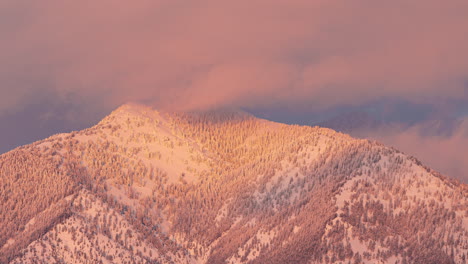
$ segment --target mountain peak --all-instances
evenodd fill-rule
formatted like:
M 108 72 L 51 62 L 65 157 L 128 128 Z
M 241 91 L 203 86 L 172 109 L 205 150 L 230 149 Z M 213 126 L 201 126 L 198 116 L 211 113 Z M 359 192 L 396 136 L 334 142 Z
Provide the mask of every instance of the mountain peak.
M 384 263 L 391 259 L 396 263 L 462 263 L 468 253 L 468 194 L 459 183 L 446 181 L 414 159 L 402 153 L 371 141 L 354 139 L 327 129 L 279 124 L 254 118 L 249 114 L 236 109 L 223 109 L 185 113 L 161 112 L 140 104 L 125 104 L 117 109 L 92 129 L 58 136 L 0 156 L 0 192 L 8 194 L 0 202 L 0 234 L 0 263 L 64 262 L 71 263 L 108 262 L 167 263 L 363 263 L 364 255 L 368 263 Z
M 142 104 L 131 102 L 130 102 L 122 105 L 113 111 L 110 115 L 117 115 L 123 113 L 141 114 L 145 114 L 156 111 L 152 107 Z
M 115 123 L 120 121 L 125 121 L 129 119 L 136 119 L 147 118 L 155 120 L 161 119 L 161 115 L 159 111 L 156 110 L 151 107 L 141 104 L 131 102 L 133 103 L 126 103 L 122 105 L 113 111 L 107 116 L 99 122 L 99 125 L 106 125 Z
M 174 118 L 183 118 L 191 120 L 193 122 L 205 122 L 213 124 L 219 124 L 229 122 L 236 122 L 255 119 L 260 120 L 244 110 L 236 108 L 223 108 L 204 110 L 196 110 L 184 112 L 178 112 L 160 111 L 149 106 L 137 103 L 125 103 L 113 111 L 107 116 L 99 122 L 99 125 L 108 125 L 123 122 L 127 122 L 127 120 L 135 120 L 148 119 L 165 123 Z

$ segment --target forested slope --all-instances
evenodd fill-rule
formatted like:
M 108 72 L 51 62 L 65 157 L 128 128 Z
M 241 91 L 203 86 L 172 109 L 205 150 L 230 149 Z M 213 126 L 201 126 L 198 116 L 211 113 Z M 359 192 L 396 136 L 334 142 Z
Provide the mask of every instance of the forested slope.
M 445 177 L 423 166 L 419 161 L 396 150 L 368 140 L 358 140 L 329 129 L 303 126 L 290 126 L 259 119 L 239 111 L 224 111 L 183 114 L 158 112 L 140 105 L 124 105 L 93 127 L 79 132 L 58 135 L 12 151 L 0 156 L 0 262 L 29 263 L 111 263 L 116 262 L 139 263 L 420 263 L 465 263 L 468 252 L 468 192 L 466 186 Z

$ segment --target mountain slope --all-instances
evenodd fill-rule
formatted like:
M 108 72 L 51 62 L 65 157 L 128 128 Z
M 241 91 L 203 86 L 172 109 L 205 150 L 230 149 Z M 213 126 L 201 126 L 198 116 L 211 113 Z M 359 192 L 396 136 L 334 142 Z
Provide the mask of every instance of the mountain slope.
M 43 262 L 52 263 L 110 263 L 114 262 L 151 263 L 346 263 L 464 263 L 468 253 L 468 192 L 466 186 L 448 179 L 425 167 L 416 159 L 375 142 L 359 140 L 325 128 L 290 126 L 257 119 L 243 112 L 227 111 L 184 114 L 178 113 L 161 113 L 140 105 L 124 105 L 94 127 L 78 132 L 58 135 L 12 151 L 0 156 L 1 180 L 0 184 L 1 212 L 0 262 L 27 263 Z
M 388 146 L 392 146 L 400 150 L 417 157 L 427 165 L 434 169 L 452 177 L 456 178 L 464 183 L 468 183 L 468 176 L 466 172 L 468 168 L 468 156 L 464 147 L 460 147 L 468 145 L 468 120 L 466 116 L 456 119 L 447 117 L 416 122 L 386 121 L 383 119 L 378 119 L 370 114 L 363 112 L 349 112 L 316 124 L 319 126 L 330 128 L 350 135 L 354 137 L 375 140 L 383 143 Z

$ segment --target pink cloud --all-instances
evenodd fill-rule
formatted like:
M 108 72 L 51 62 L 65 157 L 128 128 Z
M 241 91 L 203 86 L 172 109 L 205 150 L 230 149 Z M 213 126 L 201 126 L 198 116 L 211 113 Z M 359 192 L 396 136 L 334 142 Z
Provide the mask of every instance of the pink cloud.
M 348 2 L 335 0 L 329 1 L 265 1 L 218 1 L 210 0 L 193 2 L 161 0 L 157 1 L 83 1 L 67 2 L 55 0 L 46 0 L 39 2 L 23 0 L 7 0 L 0 3 L 0 10 L 2 38 L 0 52 L 0 111 L 20 105 L 31 91 L 52 87 L 65 96 L 73 92 L 88 97 L 101 96 L 106 98 L 103 103 L 113 106 L 129 101 L 149 100 L 159 107 L 201 108 L 228 105 L 242 106 L 269 105 L 279 102 L 308 102 L 312 107 L 321 108 L 342 104 L 357 104 L 384 96 L 398 96 L 417 101 L 435 97 L 456 98 L 467 96 L 465 85 L 468 69 L 468 2 L 462 0 L 411 2 L 401 0 L 385 2 L 366 0 Z

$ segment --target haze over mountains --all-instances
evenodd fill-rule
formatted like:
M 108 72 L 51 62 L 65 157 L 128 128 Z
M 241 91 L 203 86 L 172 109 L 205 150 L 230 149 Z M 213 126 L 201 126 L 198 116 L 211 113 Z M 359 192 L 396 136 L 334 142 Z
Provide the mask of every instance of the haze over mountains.
M 468 187 L 427 168 L 415 158 L 374 141 L 353 138 L 326 128 L 286 125 L 256 118 L 244 112 L 228 110 L 213 112 L 181 113 L 159 112 L 141 105 L 127 104 L 116 110 L 93 127 L 82 131 L 56 135 L 30 145 L 18 148 L 0 156 L 0 263 L 296 263 L 466 263 L 468 255 Z
M 468 118 L 464 117 L 456 118 L 431 118 L 414 122 L 390 121 L 363 111 L 348 112 L 318 123 L 316 125 L 329 128 L 361 138 L 375 139 L 387 145 L 395 147 L 409 154 L 416 156 L 431 167 L 447 175 L 457 178 L 463 182 L 468 183 L 468 157 L 465 146 L 468 146 Z

